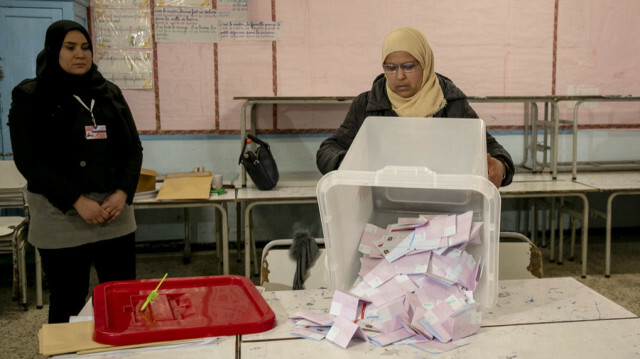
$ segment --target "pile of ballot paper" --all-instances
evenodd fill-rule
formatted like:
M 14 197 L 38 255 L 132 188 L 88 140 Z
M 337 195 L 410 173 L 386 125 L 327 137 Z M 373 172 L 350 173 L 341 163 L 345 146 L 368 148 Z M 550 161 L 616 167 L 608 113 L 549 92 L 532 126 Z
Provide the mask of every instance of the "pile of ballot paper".
M 472 211 L 461 214 L 441 215 L 422 215 L 416 218 L 399 218 L 397 222 L 384 229 L 367 223 L 360 242 L 359 251 L 363 254 L 357 280 L 348 293 L 336 289 L 329 314 L 310 311 L 298 312 L 292 319 L 296 325 L 293 335 L 316 340 L 326 339 L 345 349 L 354 337 L 381 346 L 392 344 L 407 344 L 431 353 L 439 353 L 468 343 L 463 338 L 477 332 L 480 328 L 481 316 L 478 302 L 474 300 L 473 294 L 482 272 L 482 258 L 474 258 L 465 250 L 467 246 L 480 244 L 482 222 L 472 222 Z

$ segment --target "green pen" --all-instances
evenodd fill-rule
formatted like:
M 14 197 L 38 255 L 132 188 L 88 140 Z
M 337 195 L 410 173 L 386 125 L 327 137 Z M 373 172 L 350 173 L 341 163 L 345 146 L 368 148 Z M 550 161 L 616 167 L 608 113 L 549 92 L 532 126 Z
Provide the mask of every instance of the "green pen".
M 227 190 L 223 188 L 219 188 L 221 189 L 212 189 L 210 190 L 210 194 L 213 194 L 222 195 L 227 193 Z
M 154 300 L 158 295 L 157 291 L 163 282 L 165 278 L 166 278 L 168 273 L 165 273 L 165 274 L 162 279 L 157 286 L 149 295 L 146 299 L 145 302 L 141 308 L 140 311 L 144 311 L 148 304 Z

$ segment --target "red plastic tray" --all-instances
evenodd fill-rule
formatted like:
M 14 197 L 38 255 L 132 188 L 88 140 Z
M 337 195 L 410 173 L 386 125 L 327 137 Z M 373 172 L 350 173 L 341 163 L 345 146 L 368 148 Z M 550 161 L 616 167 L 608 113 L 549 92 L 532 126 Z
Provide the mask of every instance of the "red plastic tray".
M 253 284 L 248 278 L 234 275 L 176 278 L 166 278 L 158 290 L 158 296 L 141 313 L 140 309 L 148 296 L 158 285 L 160 279 L 148 280 L 117 281 L 100 284 L 94 288 L 93 299 L 95 328 L 94 333 L 94 340 L 100 343 L 114 345 L 125 345 L 194 338 L 256 333 L 272 329 L 276 324 L 275 315 Z

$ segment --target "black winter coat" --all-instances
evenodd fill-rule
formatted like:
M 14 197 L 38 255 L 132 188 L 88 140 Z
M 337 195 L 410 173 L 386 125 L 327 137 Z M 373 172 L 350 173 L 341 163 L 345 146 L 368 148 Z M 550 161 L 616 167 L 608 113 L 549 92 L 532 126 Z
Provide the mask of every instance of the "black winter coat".
M 353 101 L 344 121 L 335 134 L 322 142 L 316 154 L 316 161 L 318 169 L 324 174 L 337 169 L 341 163 L 363 122 L 368 116 L 390 116 L 397 117 L 387 96 L 385 87 L 386 81 L 382 73 L 375 79 L 371 90 L 358 95 Z M 436 74 L 447 103 L 445 107 L 431 117 L 468 118 L 479 118 L 468 102 L 464 93 L 448 78 L 440 74 Z M 486 137 L 488 153 L 493 157 L 500 160 L 505 164 L 506 175 L 500 186 L 505 186 L 511 183 L 514 172 L 514 165 L 510 155 L 496 140 L 496 139 L 487 132 Z
M 107 81 L 100 95 L 95 98 L 96 102 L 93 111 L 98 125 L 106 125 L 107 140 L 85 140 L 85 127 L 92 124 L 90 113 L 71 95 L 52 94 L 48 97 L 38 93 L 38 79 L 27 79 L 16 86 L 12 93 L 12 105 L 8 116 L 14 159 L 17 167 L 26 179 L 28 191 L 44 195 L 57 208 L 64 213 L 70 210 L 80 195 L 93 192 L 102 193 L 109 193 L 117 189 L 123 190 L 127 195 L 127 204 L 132 203 L 139 177 L 142 160 L 142 147 L 132 115 L 120 89 L 114 84 Z M 83 101 L 88 104 L 91 100 L 87 98 Z

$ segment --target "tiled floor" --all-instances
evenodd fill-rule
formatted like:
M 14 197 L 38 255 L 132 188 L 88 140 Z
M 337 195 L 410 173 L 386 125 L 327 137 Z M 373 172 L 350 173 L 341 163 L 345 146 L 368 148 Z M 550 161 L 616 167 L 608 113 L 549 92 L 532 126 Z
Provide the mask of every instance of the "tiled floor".
M 613 248 L 611 278 L 604 278 L 604 236 L 596 230 L 591 231 L 589 242 L 588 278 L 580 279 L 580 264 L 578 260 L 573 262 L 566 259 L 562 265 L 548 262 L 549 252 L 547 248 L 541 249 L 545 260 L 543 269 L 545 277 L 559 277 L 570 276 L 575 278 L 636 314 L 640 315 L 640 231 L 636 230 L 616 231 Z M 11 285 L 10 268 L 4 260 L 0 266 L 0 358 L 42 358 L 38 354 L 37 332 L 47 318 L 47 293 L 45 288 L 45 307 L 39 310 L 35 308 L 35 291 L 33 278 L 30 277 L 29 310 L 25 312 L 11 297 Z M 167 272 L 174 277 L 210 275 L 218 274 L 218 262 L 214 252 L 210 250 L 194 251 L 190 264 L 184 264 L 180 251 L 172 252 L 150 253 L 142 248 L 138 258 L 138 278 L 159 278 Z M 242 273 L 243 267 L 241 262 L 236 261 L 236 252 L 231 250 L 231 273 Z M 576 253 L 580 253 L 578 245 Z M 565 246 L 568 252 L 568 242 Z

